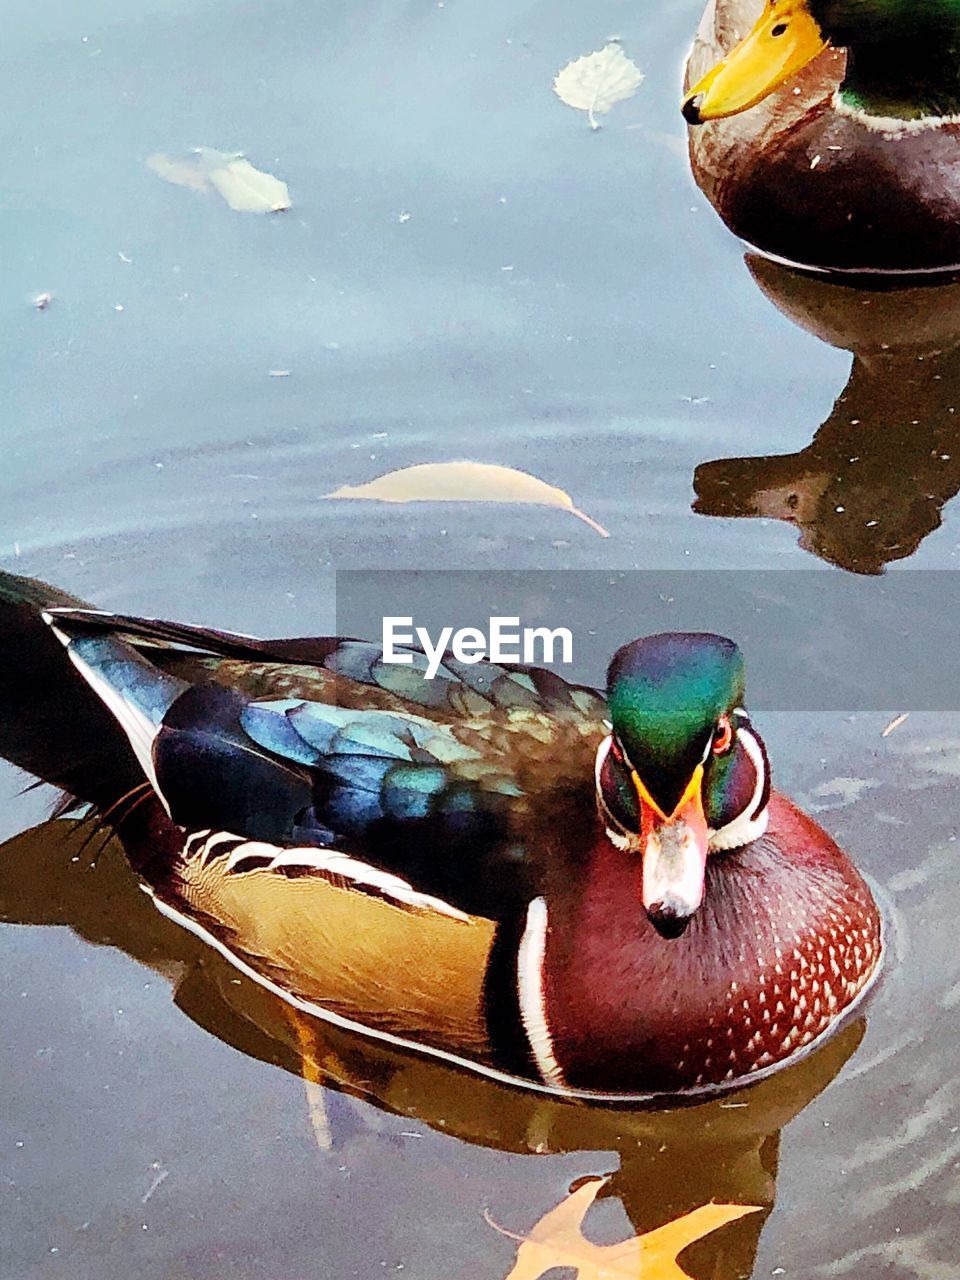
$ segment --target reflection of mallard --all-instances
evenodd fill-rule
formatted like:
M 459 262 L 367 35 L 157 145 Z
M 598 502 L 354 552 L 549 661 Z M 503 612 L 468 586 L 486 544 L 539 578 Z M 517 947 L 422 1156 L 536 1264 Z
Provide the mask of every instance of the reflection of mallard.
M 960 266 L 960 6 L 953 0 L 763 0 L 710 0 L 690 56 L 684 112 L 691 125 L 691 156 L 697 180 L 730 228 L 759 249 L 805 265 L 852 270 L 921 270 Z
M 616 1169 L 604 1194 L 620 1197 L 637 1233 L 650 1230 L 712 1200 L 771 1207 L 774 1200 L 780 1130 L 834 1078 L 860 1040 L 863 1024 L 855 1023 L 802 1063 L 752 1087 L 742 1103 L 734 1096 L 672 1111 L 636 1111 L 584 1106 L 474 1078 L 466 1089 L 461 1070 L 344 1033 L 331 1025 L 301 1016 L 260 985 L 246 979 L 195 938 L 154 911 L 116 843 L 102 844 L 91 823 L 60 820 L 42 824 L 0 847 L 0 920 L 21 925 L 68 926 L 90 943 L 117 947 L 170 980 L 177 1006 L 205 1030 L 243 1053 L 472 1144 L 516 1154 L 544 1155 L 589 1151 L 591 1172 Z M 755 1215 L 704 1241 L 683 1258 L 686 1271 L 711 1280 L 737 1280 L 750 1274 L 764 1215 Z M 338 1114 L 330 1107 L 331 1141 L 338 1142 Z
M 960 284 L 879 292 L 855 289 L 787 269 L 752 255 L 747 262 L 762 291 L 790 318 L 826 341 L 855 353 L 850 378 L 829 416 L 807 447 L 795 454 L 726 459 L 702 463 L 695 472 L 696 510 L 706 516 L 778 518 L 800 529 L 800 546 L 823 559 L 857 573 L 878 574 L 888 562 L 908 557 L 941 522 L 941 509 L 960 489 Z
M 867 886 L 829 836 L 771 789 L 764 746 L 744 707 L 744 661 L 732 641 L 699 632 L 651 637 L 623 646 L 610 664 L 606 697 L 542 669 L 466 663 L 446 654 L 435 679 L 423 679 L 423 654 L 402 665 L 385 662 L 379 646 L 352 640 L 267 641 L 87 610 L 40 583 L 0 577 L 0 746 L 10 758 L 106 808 L 159 907 L 295 1006 L 379 1038 L 544 1089 L 613 1096 L 731 1088 L 793 1062 L 839 1026 L 879 972 L 880 918 Z

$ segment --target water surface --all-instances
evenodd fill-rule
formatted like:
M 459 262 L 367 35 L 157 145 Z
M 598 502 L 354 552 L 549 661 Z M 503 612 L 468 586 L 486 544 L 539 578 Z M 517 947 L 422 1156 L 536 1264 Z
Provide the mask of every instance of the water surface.
M 820 569 L 874 576 L 886 565 L 952 569 L 957 555 L 956 298 L 948 288 L 888 298 L 799 280 L 744 255 L 691 184 L 677 104 L 682 55 L 699 18 L 699 0 L 655 4 L 356 3 L 50 2 L 41 9 L 11 0 L 6 12 L 0 111 L 4 457 L 0 480 L 0 563 L 113 607 L 274 634 L 322 632 L 334 625 L 332 568 Z M 279 1011 L 151 912 L 114 852 L 90 868 L 61 826 L 23 837 L 48 806 L 9 769 L 0 778 L 0 913 L 2 917 L 0 1182 L 3 1276 L 287 1280 L 391 1274 L 489 1280 L 507 1275 L 517 1247 L 483 1218 L 523 1233 L 583 1175 L 620 1171 L 590 1221 L 594 1235 L 614 1241 L 712 1197 L 775 1207 L 684 1257 L 691 1275 L 954 1277 L 960 1101 L 952 1067 L 960 971 L 951 931 L 960 903 L 954 872 L 960 727 L 952 713 L 915 715 L 883 739 L 892 715 L 839 709 L 763 719 L 779 785 L 813 811 L 879 886 L 896 923 L 891 964 L 856 1054 L 857 1027 L 812 1074 L 717 1120 L 583 1118 L 529 1107 L 343 1043 L 331 1046 L 339 1085 L 322 1091 L 325 1141 L 311 1122 L 297 1039 Z M 608 540 L 553 508 L 320 502 L 320 494 L 410 464 L 468 458 L 520 468 L 564 489 L 611 532 Z M 200 145 L 239 150 L 289 183 L 294 208 L 272 219 L 238 215 L 216 200 L 162 183 L 144 161 Z M 647 79 L 595 132 L 550 91 L 557 69 L 617 33 Z

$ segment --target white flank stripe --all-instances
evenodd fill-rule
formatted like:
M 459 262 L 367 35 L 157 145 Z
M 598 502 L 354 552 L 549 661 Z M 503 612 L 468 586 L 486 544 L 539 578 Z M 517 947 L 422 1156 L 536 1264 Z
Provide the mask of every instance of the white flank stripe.
M 237 864 L 245 858 L 254 857 L 269 859 L 272 863 L 281 851 L 279 847 L 266 842 L 254 841 L 247 841 L 237 845 L 227 856 L 226 861 L 222 869 L 226 873 L 233 872 Z M 207 849 L 215 842 L 221 842 L 243 838 L 227 832 L 220 832 L 213 836 L 207 843 Z
M 236 841 L 239 837 L 226 832 L 216 832 L 207 830 L 202 833 L 204 839 L 201 845 L 193 849 L 194 856 L 198 858 L 201 864 L 205 865 L 217 857 L 217 849 L 222 844 Z
M 732 1081 L 668 1092 L 615 1092 L 568 1088 L 518 1077 L 455 1053 L 368 1026 L 363 1023 L 336 1013 L 322 1005 L 299 997 L 254 969 L 223 942 L 192 918 L 158 897 L 148 884 L 140 886 L 162 914 L 213 948 L 240 972 L 294 1008 L 355 1034 L 467 1070 L 499 1083 L 542 1095 L 602 1103 L 647 1103 L 653 1100 L 675 1098 L 679 1096 L 709 1098 L 743 1088 L 746 1077 L 740 1077 Z M 776 1073 L 788 1064 L 807 1058 L 851 1019 L 875 984 L 882 968 L 878 962 L 870 978 L 845 1011 L 827 1030 L 784 1060 L 750 1073 L 748 1083 L 753 1084 Z
M 529 903 L 525 929 L 520 943 L 517 962 L 518 992 L 521 1019 L 535 1060 L 544 1082 L 558 1089 L 566 1089 L 563 1075 L 554 1055 L 552 1036 L 547 1022 L 543 976 L 548 916 L 545 900 L 540 896 Z
M 303 867 L 328 876 L 339 876 L 361 886 L 366 885 L 402 905 L 432 911 L 460 922 L 469 922 L 470 916 L 441 899 L 419 892 L 400 877 L 335 850 L 309 846 L 283 849 L 265 842 L 249 841 L 239 845 L 229 853 L 224 866 L 225 873 L 231 873 L 240 862 L 250 857 L 270 858 L 269 865 L 250 873 L 262 875 L 283 867 Z M 218 833 L 206 842 L 208 851 L 215 842 L 238 838 L 227 833 Z
M 169 815 L 169 807 L 158 786 L 152 754 L 153 746 L 158 730 L 156 725 L 138 708 L 126 699 L 97 672 L 79 657 L 69 637 L 57 628 L 51 615 L 47 612 L 43 617 L 65 648 L 72 663 L 117 721 L 126 734 L 139 763 L 151 785 Z

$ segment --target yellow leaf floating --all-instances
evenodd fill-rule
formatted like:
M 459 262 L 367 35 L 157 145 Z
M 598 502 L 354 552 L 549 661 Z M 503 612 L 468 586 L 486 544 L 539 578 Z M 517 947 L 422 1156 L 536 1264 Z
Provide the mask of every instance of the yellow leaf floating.
M 515 1265 L 505 1280 L 538 1280 L 554 1268 L 573 1268 L 579 1280 L 690 1280 L 689 1275 L 678 1266 L 677 1257 L 686 1247 L 730 1222 L 761 1210 L 756 1205 L 706 1204 L 657 1229 L 614 1245 L 597 1245 L 584 1238 L 582 1227 L 585 1216 L 607 1179 L 597 1178 L 586 1182 L 541 1218 L 526 1237 L 518 1237 L 497 1227 L 502 1233 L 521 1241 Z
M 158 152 L 147 159 L 147 166 L 167 182 L 204 192 L 215 190 L 233 210 L 240 212 L 266 213 L 283 211 L 290 207 L 291 201 L 286 183 L 269 174 L 255 168 L 242 154 L 222 152 L 212 148 L 199 147 L 186 159 L 177 159 Z
M 600 50 L 571 61 L 555 77 L 553 87 L 556 94 L 567 105 L 587 112 L 591 129 L 601 128 L 595 117 L 609 112 L 614 105 L 631 97 L 638 89 L 644 78 L 636 64 L 626 56 L 618 42 L 611 41 Z
M 416 465 L 385 474 L 359 486 L 345 485 L 322 497 L 326 499 L 365 499 L 393 503 L 432 501 L 493 502 L 550 506 L 568 511 L 586 523 L 603 537 L 610 536 L 607 531 L 577 506 L 566 492 L 522 471 L 500 465 L 461 461 L 455 462 Z

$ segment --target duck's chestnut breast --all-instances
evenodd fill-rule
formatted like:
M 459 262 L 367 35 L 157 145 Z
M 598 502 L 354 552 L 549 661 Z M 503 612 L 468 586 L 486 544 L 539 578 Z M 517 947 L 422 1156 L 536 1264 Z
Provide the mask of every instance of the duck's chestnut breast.
M 653 930 L 640 903 L 637 858 L 600 840 L 576 895 L 554 898 L 549 905 L 543 967 L 543 1000 L 553 1055 L 565 1083 L 573 1087 L 646 1091 L 675 1090 L 727 1083 L 787 1061 L 837 1024 L 875 974 L 881 953 L 881 919 L 869 890 L 851 863 L 822 830 L 783 797 L 772 796 L 768 834 L 743 849 L 710 856 L 704 904 L 682 937 L 666 940 Z

